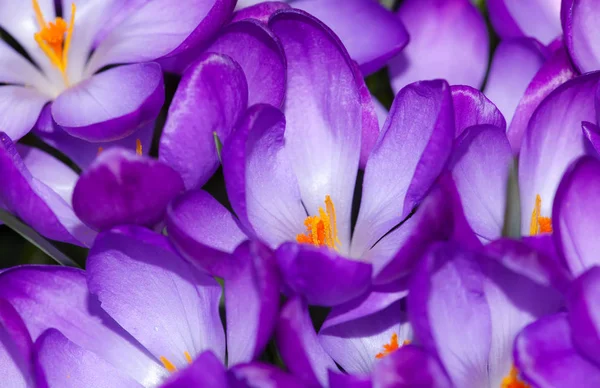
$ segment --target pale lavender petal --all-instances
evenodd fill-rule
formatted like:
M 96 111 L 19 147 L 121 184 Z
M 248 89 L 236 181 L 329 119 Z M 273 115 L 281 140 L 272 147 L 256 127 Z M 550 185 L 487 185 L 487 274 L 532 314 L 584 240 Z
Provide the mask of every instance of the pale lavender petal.
M 573 61 L 581 73 L 584 73 L 600 69 L 600 46 L 597 41 L 596 38 L 600 32 L 598 25 L 594 22 L 600 15 L 598 5 L 594 0 L 565 0 L 562 4 L 564 16 L 563 24 L 565 41 L 570 55 Z
M 267 25 L 269 19 L 273 13 L 281 9 L 287 9 L 291 7 L 287 3 L 280 1 L 267 1 L 261 2 L 254 0 L 238 0 L 236 10 L 237 10 L 233 15 L 232 22 L 234 22 L 246 19 L 255 19 Z
M 457 137 L 467 128 L 475 125 L 486 124 L 492 125 L 506 131 L 507 124 L 505 118 L 493 102 L 488 99 L 482 92 L 469 86 L 463 85 L 451 86 L 454 108 L 456 135 Z
M 43 107 L 51 99 L 47 96 L 42 94 L 33 88 L 7 85 L 9 86 L 0 86 L 0 130 L 4 132 L 9 136 L 16 141 L 28 133 L 34 126 Z
M 4 83 L 22 85 L 31 85 L 40 90 L 50 90 L 51 86 L 41 72 L 8 44 L 4 40 L 0 40 L 0 82 Z

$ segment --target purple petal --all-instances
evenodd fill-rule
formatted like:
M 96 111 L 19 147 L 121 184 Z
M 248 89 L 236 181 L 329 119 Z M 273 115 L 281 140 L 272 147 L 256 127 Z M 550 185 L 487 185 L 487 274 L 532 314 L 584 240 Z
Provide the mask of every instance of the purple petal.
M 205 351 L 197 356 L 190 366 L 179 372 L 174 375 L 163 384 L 160 388 L 202 387 L 226 388 L 228 387 L 226 370 L 221 360 L 209 351 Z
M 537 0 L 524 2 L 519 0 L 488 0 L 488 4 L 491 21 L 495 29 L 502 38 L 506 38 L 524 36 L 532 37 L 547 45 L 561 34 L 560 14 L 561 4 L 561 0 Z
M 354 70 L 354 65 L 341 43 L 331 30 L 314 18 L 298 10 L 281 10 L 270 19 L 270 27 L 280 40 L 286 54 L 288 69 L 287 94 L 284 113 L 287 123 L 285 134 L 286 150 L 297 178 L 303 202 L 309 214 L 316 214 L 329 194 L 336 208 L 338 232 L 342 247 L 349 248 L 352 200 L 360 153 L 362 114 L 360 93 Z
M 367 75 L 376 71 L 383 67 L 388 60 L 399 53 L 408 42 L 408 34 L 401 21 L 396 18 L 394 14 L 375 1 L 353 0 L 335 0 L 331 1 L 309 0 L 299 0 L 292 2 L 292 6 L 305 11 L 316 17 L 332 29 L 346 47 L 351 58 L 358 62 L 362 74 Z
M 600 267 L 593 267 L 577 279 L 573 284 L 567 296 L 567 303 L 569 323 L 572 329 L 571 338 L 578 351 L 598 365 L 600 362 L 600 314 L 599 316 L 600 309 L 598 304 L 600 300 Z
M 406 27 L 410 36 L 410 43 L 401 54 L 392 60 L 389 65 L 392 87 L 396 93 L 407 85 L 416 81 L 441 78 L 446 79 L 449 84 L 461 84 L 479 88 L 484 79 L 487 68 L 489 52 L 488 32 L 483 17 L 469 0 L 408 0 L 403 2 L 398 12 L 399 17 Z M 462 55 L 455 55 L 458 51 Z
M 334 371 L 330 369 L 328 372 L 328 386 L 331 388 L 372 388 L 372 383 L 371 376 L 353 375 L 348 374 L 344 373 L 339 373 Z
M 229 369 L 229 379 L 230 387 L 243 388 L 250 387 L 273 388 L 280 387 L 299 388 L 307 386 L 301 380 L 287 373 L 275 366 L 269 364 L 259 363 L 238 365 Z
M 595 98 L 600 72 L 582 76 L 567 82 L 552 92 L 540 105 L 530 120 L 523 142 L 519 162 L 519 177 L 522 219 L 521 224 L 521 230 L 526 233 L 530 225 L 530 219 L 535 203 L 537 194 L 541 199 L 541 216 L 550 217 L 555 193 L 560 180 L 566 169 L 576 158 L 586 153 L 586 141 L 581 130 L 581 121 L 596 121 L 596 111 L 594 105 Z
M 28 133 L 34 126 L 41 111 L 44 106 L 50 99 L 48 96 L 44 95 L 32 88 L 7 85 L 9 86 L 0 86 L 0 129 L 16 141 Z
M 476 125 L 487 124 L 495 126 L 506 131 L 506 121 L 503 115 L 493 103 L 482 93 L 476 89 L 465 85 L 457 85 L 451 87 L 454 108 L 456 136 L 457 137 L 468 127 Z
M 20 218 L 39 233 L 50 239 L 67 242 L 78 245 L 90 246 L 96 233 L 83 224 L 75 215 L 69 202 L 64 197 L 69 197 L 76 178 L 75 173 L 71 171 L 58 160 L 49 156 L 40 156 L 41 151 L 31 151 L 26 153 L 24 160 L 19 155 L 16 148 L 6 134 L 0 133 L 0 175 L 4 181 L 12 183 L 8 185 L 0 185 L 0 200 L 6 209 Z M 29 158 L 30 154 L 33 167 L 33 174 L 28 169 L 26 163 Z M 49 176 L 45 175 L 54 169 L 61 172 L 57 175 L 53 174 Z M 65 174 L 70 172 L 71 176 L 67 175 L 65 180 Z M 43 181 L 47 180 L 50 186 Z M 34 174 L 40 173 L 39 177 Z
M 515 364 L 525 381 L 539 387 L 592 387 L 600 385 L 600 369 L 594 364 L 577 352 L 571 340 L 572 333 L 567 320 L 566 314 L 562 313 L 543 318 L 526 327 L 516 339 L 514 352 L 515 356 Z
M 164 101 L 164 86 L 161 68 L 157 63 L 146 63 L 121 66 L 110 69 L 85 80 L 68 89 L 57 98 L 52 105 L 52 115 L 56 123 L 70 135 L 89 141 L 108 141 L 121 139 L 131 134 L 138 128 L 156 118 Z
M 159 146 L 159 159 L 181 174 L 187 189 L 199 188 L 212 176 L 219 166 L 219 162 L 214 137 L 214 133 L 224 143 L 247 106 L 247 85 L 241 68 L 230 57 L 214 54 L 205 54 L 185 72 L 172 101 Z
M 227 322 L 228 366 L 243 362 L 249 362 L 260 355 L 273 333 L 278 313 L 280 299 L 277 266 L 273 252 L 267 247 L 259 243 L 246 242 L 239 246 L 234 253 L 240 265 L 238 270 L 232 275 L 225 279 L 225 307 Z
M 57 125 L 54 121 L 51 114 L 51 104 L 47 104 L 42 111 L 34 128 L 33 133 L 45 142 L 58 150 L 67 156 L 84 171 L 94 160 L 98 154 L 100 147 L 105 151 L 113 147 L 120 147 L 135 151 L 137 146 L 137 140 L 140 140 L 142 147 L 142 153 L 145 155 L 149 153 L 151 145 L 154 130 L 155 122 L 151 122 L 143 126 L 130 135 L 122 139 L 112 142 L 94 143 L 71 136 Z
M 428 351 L 438 356 L 455 386 L 465 386 L 479 387 L 488 386 L 488 359 L 491 346 L 491 331 L 492 325 L 489 307 L 483 292 L 484 288 L 483 279 L 474 254 L 458 249 L 455 245 L 439 244 L 432 247 L 414 275 L 408 297 L 408 312 L 414 331 L 416 340 Z M 455 333 L 469 333 L 469 336 L 456 336 Z
M 562 46 L 550 55 L 548 59 L 541 67 L 528 86 L 521 100 L 518 105 L 508 128 L 507 135 L 515 154 L 520 151 L 522 140 L 531 117 L 539 105 L 552 91 L 565 82 L 575 76 L 575 72 L 572 67 L 568 55 Z
M 501 237 L 504 222 L 509 171 L 512 161 L 512 151 L 503 129 L 488 125 L 473 127 L 464 132 L 458 140 L 454 150 L 452 168 L 452 175 L 459 193 L 466 218 L 476 234 L 482 239 L 491 241 Z
M 233 14 L 232 22 L 248 19 L 254 19 L 259 21 L 262 23 L 267 24 L 270 17 L 277 11 L 281 9 L 288 9 L 291 7 L 287 3 L 279 1 L 269 1 L 261 2 L 253 0 L 238 0 L 237 7 L 238 10 Z
M 583 157 L 575 162 L 565 174 L 558 188 L 553 209 L 553 228 L 558 248 L 565 259 L 568 267 L 573 275 L 577 276 L 592 266 L 600 264 L 600 258 L 598 254 L 600 243 L 593 232 L 597 227 L 597 220 L 596 216 L 600 210 L 599 204 L 593 199 L 600 195 L 600 162 L 590 157 Z
M 510 123 L 514 114 L 518 104 L 531 81 L 545 61 L 545 57 L 543 49 L 538 42 L 533 39 L 519 38 L 521 39 L 506 40 L 502 41 L 496 48 L 486 84 L 485 91 L 486 96 L 495 104 L 505 117 L 506 121 Z
M 35 66 L 6 42 L 3 39 L 0 43 L 0 82 L 9 84 L 22 85 L 32 85 L 38 90 L 49 90 L 53 88 L 49 82 Z
M 362 124 L 361 151 L 359 163 L 359 168 L 364 169 L 368 159 L 377 141 L 380 130 L 387 117 L 387 112 L 370 92 L 364 80 L 360 74 L 357 64 L 355 62 L 355 78 L 358 83 L 362 109 Z M 384 116 L 382 123 L 380 125 L 380 115 Z
M 225 338 L 219 315 L 219 300 L 221 296 L 221 288 L 215 280 L 196 270 L 171 250 L 162 247 L 168 243 L 166 238 L 139 227 L 132 227 L 122 233 L 114 231 L 99 234 L 87 258 L 87 277 L 90 292 L 98 297 L 103 309 L 157 358 L 166 357 L 177 369 L 187 365 L 186 352 L 193 358 L 205 350 L 211 350 L 223 361 L 225 357 Z M 149 239 L 160 240 L 159 245 Z
M 235 3 L 233 0 L 185 0 L 173 2 L 168 0 L 157 0 L 149 2 L 145 2 L 132 12 L 105 37 L 90 59 L 87 72 L 91 74 L 109 64 L 144 62 L 151 61 L 161 57 L 174 56 L 190 48 L 206 43 L 230 16 Z
M 163 220 L 167 206 L 172 199 L 184 190 L 183 182 L 178 174 L 168 166 L 149 157 L 139 156 L 128 150 L 114 148 L 102 152 L 88 170 L 83 173 L 76 184 L 73 194 L 73 208 L 78 217 L 89 226 L 99 230 L 107 230 L 115 226 L 124 224 L 145 225 L 150 227 Z
M 0 367 L 2 371 L 2 376 L 4 380 L 9 382 L 15 386 L 33 386 L 33 379 L 30 361 L 33 354 L 33 343 L 25 325 L 18 313 L 7 301 L 0 299 Z
M 12 304 L 21 316 L 34 340 L 49 328 L 57 329 L 72 342 L 86 350 L 94 353 L 99 357 L 127 375 L 144 384 L 158 383 L 167 371 L 154 359 L 147 352 L 133 337 L 119 326 L 100 306 L 100 302 L 88 292 L 84 270 L 53 266 L 24 266 L 13 268 L 0 274 L 0 296 Z
M 589 143 L 593 148 L 596 152 L 596 153 L 600 155 L 600 126 L 589 122 L 582 122 L 582 128 L 584 135 L 589 142 Z
M 213 52 L 229 56 L 241 67 L 248 83 L 248 105 L 252 105 L 263 102 L 280 108 L 283 104 L 286 88 L 286 59 L 280 43 L 271 31 L 263 24 L 254 20 L 246 20 L 230 24 L 223 28 L 216 40 L 205 51 Z
M 66 338 L 59 330 L 49 329 L 42 333 L 36 342 L 36 349 L 35 362 L 38 369 L 38 379 L 42 375 L 47 380 L 48 386 L 57 386 L 71 388 L 97 386 L 100 381 L 102 386 L 119 387 L 142 387 L 142 385 L 91 351 L 85 349 Z
M 328 370 L 338 370 L 334 362 L 321 346 L 319 342 L 309 314 L 307 305 L 301 298 L 296 297 L 289 300 L 282 309 L 276 330 L 276 340 L 282 359 L 289 370 L 308 384 L 326 386 Z
M 371 282 L 372 265 L 364 262 L 345 258 L 332 249 L 305 244 L 285 243 L 279 247 L 276 253 L 283 279 L 286 286 L 292 293 L 302 295 L 310 305 L 334 306 L 348 301 L 366 292 Z
M 455 133 L 451 94 L 447 82 L 438 80 L 421 82 L 410 85 L 401 91 L 396 97 L 385 125 L 367 163 L 364 179 L 361 205 L 357 223 L 354 231 L 351 252 L 354 257 L 360 257 L 386 233 L 403 220 L 423 198 L 444 167 L 448 158 Z
M 230 212 L 207 193 L 201 190 L 187 192 L 173 201 L 167 210 L 166 224 L 167 232 L 170 240 L 181 254 L 192 263 L 207 272 L 221 277 L 228 272 L 232 260 L 230 255 L 239 244 L 246 239 L 246 235 L 240 229 L 235 218 Z
M 565 40 L 569 53 L 574 63 L 582 74 L 583 73 L 600 69 L 600 46 L 598 46 L 596 39 L 600 31 L 594 22 L 599 16 L 597 4 L 592 0 L 565 0 L 562 5 L 565 18 L 563 24 Z

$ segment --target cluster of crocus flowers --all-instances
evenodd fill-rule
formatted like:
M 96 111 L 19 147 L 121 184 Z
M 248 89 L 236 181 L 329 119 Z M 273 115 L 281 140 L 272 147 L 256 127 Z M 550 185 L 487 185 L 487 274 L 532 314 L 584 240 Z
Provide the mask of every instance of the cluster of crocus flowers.
M 492 27 L 500 39 L 488 70 L 489 30 L 479 9 L 469 0 L 405 0 L 393 12 L 373 0 L 297 0 L 270 2 L 221 0 L 145 1 L 91 0 L 0 1 L 0 64 L 0 220 L 55 252 L 44 238 L 88 248 L 84 268 L 49 265 L 21 265 L 0 271 L 0 377 L 11 386 L 38 387 L 407 387 L 474 388 L 593 387 L 600 384 L 600 325 L 595 302 L 600 284 L 599 241 L 594 235 L 600 209 L 600 48 L 590 16 L 600 12 L 591 0 L 533 2 L 490 0 L 487 5 Z M 394 95 L 388 111 L 375 100 L 364 78 L 386 66 Z M 30 145 L 36 137 L 56 149 L 48 152 Z

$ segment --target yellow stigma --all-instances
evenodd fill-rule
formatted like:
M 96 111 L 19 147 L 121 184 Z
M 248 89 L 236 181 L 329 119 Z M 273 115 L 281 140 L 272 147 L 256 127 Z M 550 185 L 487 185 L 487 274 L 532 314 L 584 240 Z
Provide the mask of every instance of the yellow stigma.
M 513 364 L 508 375 L 502 379 L 500 388 L 530 388 L 530 386 L 521 380 L 518 375 L 518 371 Z
M 389 344 L 384 344 L 383 347 L 384 348 L 383 352 L 378 353 L 375 357 L 378 359 L 385 358 L 383 357 L 387 356 L 400 348 L 398 341 L 398 335 L 395 333 L 393 333 Z M 404 340 L 402 344 L 402 346 L 406 345 L 410 343 L 410 340 Z
M 177 369 L 173 363 L 165 357 L 163 355 L 159 358 L 163 365 L 167 370 L 168 372 L 173 373 L 177 371 Z M 186 351 L 184 351 L 184 355 L 189 365 L 190 364 L 192 363 L 192 358 L 190 354 Z
M 296 239 L 298 243 L 309 244 L 317 246 L 326 246 L 337 250 L 336 244 L 340 244 L 337 234 L 337 229 L 335 208 L 330 196 L 328 194 L 325 199 L 325 204 L 326 210 L 320 207 L 318 216 L 309 216 L 305 219 L 304 224 L 306 228 L 306 234 L 297 234 Z
M 546 233 L 552 233 L 552 221 L 550 217 L 541 217 L 541 198 L 538 193 L 536 196 L 534 208 L 531 216 L 530 231 L 530 235 L 533 236 Z
M 39 27 L 39 32 L 34 34 L 34 39 L 53 65 L 59 69 L 63 77 L 64 82 L 68 87 L 69 83 L 66 72 L 68 63 L 68 54 L 74 27 L 76 8 L 74 2 L 71 7 L 71 17 L 68 26 L 63 18 L 58 17 L 52 22 L 47 23 L 44 18 L 41 9 L 37 0 L 32 0 L 33 7 Z

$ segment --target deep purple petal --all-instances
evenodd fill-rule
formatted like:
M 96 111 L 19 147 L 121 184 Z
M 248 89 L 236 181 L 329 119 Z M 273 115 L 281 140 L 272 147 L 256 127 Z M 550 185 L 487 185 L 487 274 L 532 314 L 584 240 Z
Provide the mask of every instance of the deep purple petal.
M 299 297 L 294 297 L 288 301 L 282 310 L 276 329 L 276 340 L 282 359 L 289 370 L 308 384 L 326 386 L 328 370 L 337 370 L 335 363 L 324 350 L 319 342 L 309 314 L 307 304 Z
M 230 24 L 224 28 L 216 39 L 205 51 L 213 52 L 229 56 L 241 67 L 248 84 L 248 105 L 253 105 L 259 103 L 266 103 L 278 107 L 282 107 L 286 90 L 286 59 L 281 45 L 273 33 L 263 24 L 254 20 L 246 20 Z
M 572 333 L 567 320 L 566 314 L 562 313 L 540 319 L 526 327 L 516 339 L 514 352 L 515 358 L 515 364 L 526 382 L 541 387 L 594 387 L 600 385 L 600 368 L 578 353 L 573 344 L 571 338 Z
M 235 366 L 229 369 L 229 388 L 273 388 L 282 387 L 297 388 L 306 387 L 306 384 L 294 376 L 285 372 L 277 367 L 270 364 L 260 363 L 249 363 Z
M 197 356 L 190 365 L 167 380 L 160 388 L 205 387 L 224 388 L 228 388 L 227 376 L 225 368 L 221 360 L 210 351 L 205 351 Z
M 2 370 L 2 378 L 9 382 L 15 386 L 32 386 L 33 378 L 30 361 L 33 354 L 33 343 L 25 325 L 18 313 L 7 301 L 0 299 L 0 370 Z
M 316 17 L 330 27 L 346 47 L 351 58 L 359 64 L 362 74 L 366 76 L 380 69 L 391 58 L 399 53 L 408 42 L 408 34 L 401 21 L 396 18 L 394 14 L 375 1 L 353 0 L 335 0 L 331 1 L 309 0 L 298 0 L 292 2 L 292 6 L 305 11 Z
M 287 124 L 285 132 L 286 151 L 298 181 L 303 202 L 310 215 L 318 214 L 318 208 L 322 207 L 326 196 L 330 195 L 336 209 L 338 233 L 342 249 L 349 249 L 352 200 L 360 154 L 362 111 L 359 86 L 355 79 L 354 64 L 339 40 L 332 31 L 316 19 L 300 10 L 280 10 L 271 19 L 269 25 L 281 42 L 287 59 L 288 69 L 287 93 L 284 113 Z
M 84 349 L 94 353 L 102 359 L 137 381 L 147 384 L 157 383 L 167 372 L 133 337 L 119 326 L 100 306 L 99 301 L 88 292 L 84 270 L 53 266 L 23 266 L 13 268 L 0 274 L 0 298 L 4 298 L 13 305 L 24 321 L 31 336 L 35 341 L 46 329 L 53 328 L 58 330 L 71 341 Z
M 583 73 L 600 69 L 600 47 L 597 43 L 596 37 L 600 31 L 594 21 L 600 16 L 598 6 L 593 0 L 564 0 L 562 6 L 563 17 L 564 39 L 570 55 L 574 63 L 582 74 Z
M 584 121 L 582 124 L 582 130 L 584 135 L 597 154 L 600 155 L 600 126 L 589 122 Z
M 307 244 L 300 244 L 289 242 L 280 246 L 276 253 L 284 283 L 291 293 L 302 295 L 309 304 L 327 306 L 332 306 L 346 302 L 366 292 L 371 282 L 372 264 L 342 257 L 335 250 L 324 247 L 317 247 Z
M 69 196 L 74 184 L 75 174 L 55 158 L 48 156 L 40 157 L 39 154 L 43 151 L 24 149 L 24 160 L 19 154 L 16 148 L 7 135 L 0 133 L 0 175 L 5 182 L 10 182 L 10 185 L 0 185 L 0 200 L 6 209 L 20 218 L 39 233 L 48 238 L 78 245 L 90 246 L 96 234 L 81 222 L 75 215 L 71 207 L 69 197 L 66 201 L 63 196 Z M 55 187 L 50 181 L 50 186 L 44 182 L 44 172 L 54 168 L 61 172 L 59 178 L 64 178 L 62 171 L 70 171 L 72 175 L 67 177 L 67 182 L 63 179 L 52 180 L 53 182 L 69 183 L 61 188 Z M 28 170 L 26 163 L 29 151 L 33 154 L 33 161 L 43 160 L 45 165 L 37 171 L 42 175 L 38 177 Z
M 244 5 L 248 1 L 242 0 L 238 0 L 237 8 L 238 10 L 233 15 L 232 22 L 234 22 L 246 19 L 255 19 L 265 24 L 267 24 L 270 17 L 277 11 L 281 9 L 287 9 L 291 7 L 287 3 L 279 1 L 267 1 L 261 2 L 250 0 L 250 1 L 256 3 L 251 5 L 249 3 L 244 9 L 239 7 Z
M 467 128 L 474 125 L 489 124 L 505 130 L 507 126 L 506 121 L 499 109 L 482 93 L 476 89 L 465 85 L 451 86 L 454 109 L 456 135 L 457 137 Z
M 275 256 L 269 248 L 259 243 L 248 241 L 239 246 L 234 253 L 240 268 L 231 275 L 225 279 L 225 307 L 227 322 L 228 366 L 243 362 L 249 362 L 260 355 L 272 335 L 278 315 L 280 296 L 279 292 L 280 284 Z
M 548 60 L 544 63 L 528 85 L 523 96 L 518 105 L 508 128 L 507 135 L 512 147 L 514 153 L 517 154 L 520 150 L 522 141 L 528 124 L 534 112 L 542 101 L 555 89 L 562 84 L 575 76 L 575 72 L 570 62 L 568 55 L 562 46 L 549 56 Z
M 545 61 L 545 57 L 543 49 L 539 43 L 533 39 L 520 38 L 520 39 L 505 40 L 501 42 L 495 50 L 485 88 L 485 95 L 497 106 L 504 116 L 506 121 L 510 123 L 514 114 L 518 104 L 532 79 Z
M 89 141 L 109 141 L 121 139 L 131 134 L 140 127 L 156 118 L 164 102 L 164 86 L 161 68 L 157 63 L 144 63 L 115 67 L 85 80 L 69 88 L 58 97 L 52 105 L 52 115 L 55 122 L 70 135 Z
M 170 166 L 180 174 L 187 189 L 201 188 L 220 166 L 214 137 L 216 133 L 221 143 L 226 141 L 234 126 L 246 109 L 248 100 L 247 84 L 241 67 L 229 57 L 215 54 L 205 54 L 194 65 L 189 67 L 184 74 L 169 108 L 168 116 L 159 144 L 159 160 Z
M 219 315 L 219 300 L 221 296 L 221 288 L 215 280 L 198 271 L 171 250 L 162 247 L 168 243 L 165 237 L 139 227 L 132 227 L 121 232 L 112 231 L 99 234 L 87 258 L 87 278 L 90 292 L 98 297 L 103 309 L 157 358 L 165 357 L 177 368 L 187 365 L 185 351 L 193 358 L 205 350 L 212 350 L 221 360 L 225 359 L 225 338 Z M 154 243 L 154 239 L 159 240 L 160 244 Z
M 328 372 L 328 387 L 333 388 L 372 388 L 371 376 L 357 375 L 348 374 L 341 372 L 337 372 L 330 369 Z
M 224 276 L 228 271 L 232 260 L 230 255 L 241 242 L 246 239 L 246 235 L 240 229 L 235 218 L 224 206 L 219 203 L 209 194 L 201 190 L 190 191 L 175 199 L 167 209 L 166 224 L 166 229 L 170 240 L 181 254 L 192 263 L 207 272 L 217 276 Z
M 443 78 L 450 84 L 460 84 L 479 88 L 484 78 L 488 64 L 489 46 L 487 29 L 483 17 L 469 0 L 406 0 L 402 4 L 397 14 L 406 27 L 410 36 L 410 42 L 400 55 L 393 59 L 389 65 L 392 87 L 396 93 L 407 85 L 416 81 Z
M 407 86 L 396 97 L 385 125 L 367 163 L 363 184 L 363 192 L 358 220 L 354 231 L 351 251 L 353 256 L 360 257 L 384 235 L 405 218 L 424 197 L 444 167 L 450 152 L 455 133 L 452 100 L 448 84 L 444 81 L 437 80 L 420 82 Z
M 519 177 L 521 208 L 521 230 L 525 234 L 529 231 L 530 219 L 538 194 L 541 199 L 541 216 L 550 217 L 556 189 L 564 172 L 573 161 L 587 152 L 586 141 L 581 130 L 581 121 L 596 121 L 596 112 L 594 103 L 600 72 L 588 74 L 569 81 L 554 90 L 539 106 L 530 120 L 523 142 L 519 160 Z

